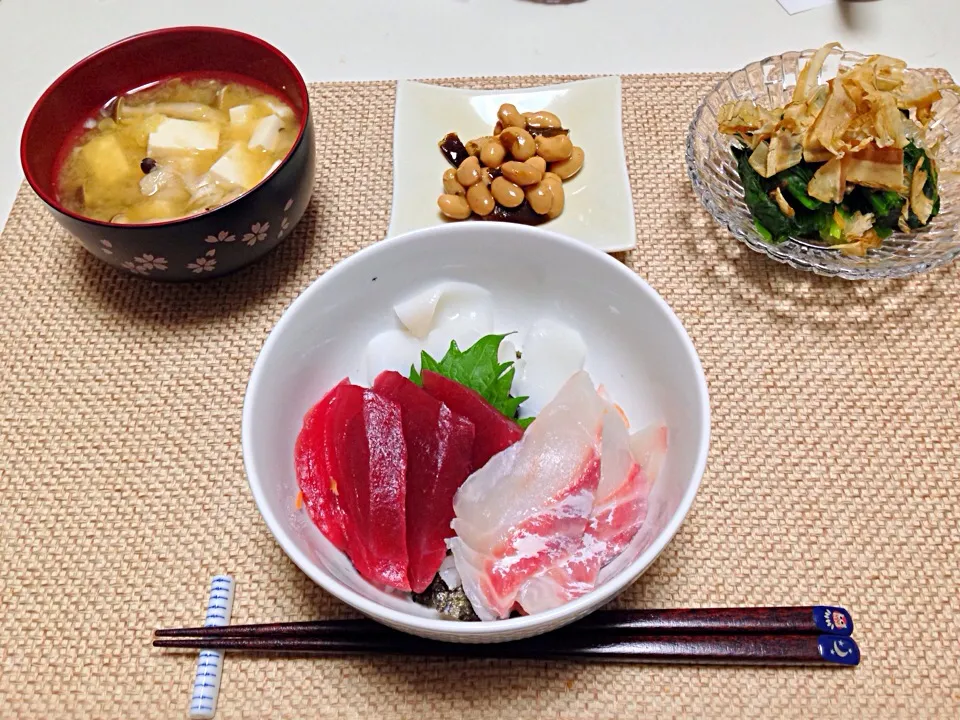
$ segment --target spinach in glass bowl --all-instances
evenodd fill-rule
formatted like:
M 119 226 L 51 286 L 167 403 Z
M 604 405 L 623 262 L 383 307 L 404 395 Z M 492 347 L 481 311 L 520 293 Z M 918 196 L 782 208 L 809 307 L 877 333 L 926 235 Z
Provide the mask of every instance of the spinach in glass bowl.
M 715 220 L 751 249 L 794 268 L 854 280 L 902 277 L 933 269 L 960 256 L 960 92 L 946 71 L 909 69 L 903 61 L 878 55 L 868 56 L 832 44 L 819 49 L 788 52 L 755 62 L 722 78 L 702 100 L 691 121 L 686 146 L 686 162 L 694 192 Z
M 910 192 L 879 189 L 860 185 L 851 185 L 841 202 L 826 202 L 809 195 L 808 186 L 823 163 L 802 162 L 765 179 L 751 166 L 749 159 L 753 151 L 740 143 L 730 148 L 737 160 L 737 168 L 744 190 L 744 199 L 752 214 L 757 231 L 767 242 L 780 243 L 791 237 L 817 240 L 851 254 L 862 255 L 898 229 L 905 232 L 921 228 L 940 212 L 936 162 L 921 148 L 911 142 L 903 150 L 903 177 L 912 178 L 917 169 L 926 174 L 920 186 L 922 195 L 929 204 L 929 213 L 921 211 L 926 218 L 922 221 L 911 204 Z

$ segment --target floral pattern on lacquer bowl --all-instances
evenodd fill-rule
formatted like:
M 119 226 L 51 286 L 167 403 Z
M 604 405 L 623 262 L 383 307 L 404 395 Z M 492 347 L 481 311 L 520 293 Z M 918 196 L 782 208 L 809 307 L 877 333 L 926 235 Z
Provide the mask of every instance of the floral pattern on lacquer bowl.
M 174 28 L 147 33 L 124 40 L 86 58 L 62 75 L 39 100 L 28 118 L 21 144 L 21 158 L 28 181 L 60 223 L 96 258 L 128 274 L 164 281 L 194 281 L 218 277 L 234 271 L 262 257 L 288 236 L 305 211 L 311 197 L 315 172 L 315 138 L 306 87 L 292 63 L 275 48 L 252 36 L 217 28 Z M 65 210 L 56 199 L 53 174 L 56 154 L 72 129 L 80 124 L 90 109 L 71 105 L 64 112 L 65 98 L 86 98 L 93 109 L 114 95 L 157 78 L 193 70 L 198 59 L 223 66 L 207 68 L 211 71 L 240 72 L 278 90 L 302 116 L 298 139 L 280 166 L 258 186 L 227 204 L 203 214 L 169 222 L 139 225 L 120 225 L 91 220 Z

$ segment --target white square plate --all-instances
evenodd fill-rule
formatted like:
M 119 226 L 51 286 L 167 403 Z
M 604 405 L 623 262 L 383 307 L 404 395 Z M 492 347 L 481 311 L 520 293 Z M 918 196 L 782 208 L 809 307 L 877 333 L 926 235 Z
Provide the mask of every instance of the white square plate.
M 621 121 L 621 82 L 617 75 L 529 89 L 488 91 L 452 88 L 407 81 L 398 82 L 394 134 L 394 178 L 392 211 L 388 237 L 449 222 L 439 212 L 436 200 L 442 192 L 442 174 L 449 166 L 437 144 L 449 131 L 457 132 L 463 141 L 491 134 L 500 104 L 513 103 L 521 111 L 549 110 L 561 118 L 574 144 L 583 148 L 585 156 L 584 168 L 564 185 L 566 201 L 562 215 L 540 226 L 577 239 L 604 252 L 628 251 L 637 245 L 633 202 L 625 160 Z

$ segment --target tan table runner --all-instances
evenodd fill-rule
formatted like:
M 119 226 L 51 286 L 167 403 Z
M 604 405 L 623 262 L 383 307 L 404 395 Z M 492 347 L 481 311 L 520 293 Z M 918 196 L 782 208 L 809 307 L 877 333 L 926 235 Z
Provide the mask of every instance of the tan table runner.
M 371 658 L 330 660 L 226 658 L 219 718 L 423 718 L 838 717 L 960 718 L 960 265 L 904 281 L 854 284 L 801 273 L 753 254 L 715 226 L 693 197 L 683 160 L 686 128 L 698 101 L 716 79 L 711 75 L 625 76 L 623 120 L 640 244 L 625 260 L 663 294 L 691 334 L 705 368 L 712 398 L 713 440 L 703 486 L 684 527 L 648 573 L 618 601 L 625 606 L 661 607 L 841 603 L 853 610 L 864 660 L 857 670 L 599 666 L 545 663 Z M 237 578 L 234 623 L 347 616 L 351 610 L 321 591 L 287 559 L 258 515 L 243 472 L 240 443 L 241 404 L 249 371 L 267 333 L 297 294 L 332 264 L 385 235 L 390 209 L 394 83 L 314 84 L 319 168 L 314 203 L 292 237 L 264 261 L 234 276 L 206 284 L 170 286 L 118 275 L 71 242 L 28 189 L 21 190 L 0 246 L 0 718 L 185 718 L 196 655 L 158 652 L 149 645 L 154 627 L 201 623 L 210 576 L 227 571 Z M 456 82 L 487 87 L 538 85 L 557 78 L 528 77 Z

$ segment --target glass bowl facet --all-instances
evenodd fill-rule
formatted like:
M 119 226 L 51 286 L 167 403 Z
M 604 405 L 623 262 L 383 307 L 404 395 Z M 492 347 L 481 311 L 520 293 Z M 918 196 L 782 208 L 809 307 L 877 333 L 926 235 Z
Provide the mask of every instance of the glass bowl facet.
M 800 52 L 790 52 L 753 63 L 721 80 L 700 104 L 690 125 L 686 147 L 687 167 L 695 193 L 714 219 L 750 248 L 795 268 L 847 279 L 896 278 L 927 271 L 951 261 L 960 254 L 960 142 L 960 99 L 952 91 L 944 91 L 944 98 L 934 106 L 935 115 L 928 132 L 928 142 L 940 142 L 935 156 L 940 169 L 941 212 L 925 227 L 911 234 L 895 233 L 864 257 L 849 256 L 808 239 L 791 238 L 780 244 L 766 242 L 756 230 L 749 210 L 743 199 L 743 189 L 730 148 L 734 139 L 718 131 L 717 114 L 721 106 L 729 101 L 749 99 L 771 109 L 788 103 L 800 71 L 817 50 L 807 50 Z M 867 58 L 862 54 L 837 48 L 827 59 L 819 77 L 821 83 L 834 77 L 840 69 L 852 67 Z

